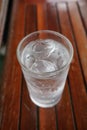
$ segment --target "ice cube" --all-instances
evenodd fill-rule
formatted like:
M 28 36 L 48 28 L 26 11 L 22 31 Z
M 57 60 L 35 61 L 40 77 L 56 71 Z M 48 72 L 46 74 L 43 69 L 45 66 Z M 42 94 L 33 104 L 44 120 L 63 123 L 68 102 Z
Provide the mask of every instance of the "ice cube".
M 55 49 L 55 46 L 54 41 L 49 39 L 47 40 L 45 40 L 39 39 L 35 41 L 32 47 L 33 55 L 34 53 L 35 58 L 39 59 L 43 59 L 49 56 L 51 52 L 52 53 Z
M 67 63 L 69 56 L 67 51 L 66 48 L 65 48 L 61 46 L 60 49 L 57 54 L 58 54 L 57 59 L 57 64 L 58 68 L 60 68 L 64 67 Z
M 26 55 L 24 62 L 25 66 L 30 69 L 33 64 L 34 64 L 35 60 L 33 56 L 31 55 Z
M 56 70 L 56 65 L 49 61 L 45 60 L 38 60 L 35 62 L 34 63 L 31 68 L 31 71 L 38 73 L 51 72 Z

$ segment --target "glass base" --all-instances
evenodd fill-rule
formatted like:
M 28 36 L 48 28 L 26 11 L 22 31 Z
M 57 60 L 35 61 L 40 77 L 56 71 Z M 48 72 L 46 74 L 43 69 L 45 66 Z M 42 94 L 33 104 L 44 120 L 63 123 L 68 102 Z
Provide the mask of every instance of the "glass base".
M 48 102 L 50 103 L 46 102 L 48 103 L 41 101 L 43 102 L 39 101 L 41 102 L 35 100 L 30 94 L 30 97 L 33 103 L 34 103 L 38 106 L 43 108 L 47 108 L 55 106 L 59 101 L 60 101 L 61 97 L 53 102 Z

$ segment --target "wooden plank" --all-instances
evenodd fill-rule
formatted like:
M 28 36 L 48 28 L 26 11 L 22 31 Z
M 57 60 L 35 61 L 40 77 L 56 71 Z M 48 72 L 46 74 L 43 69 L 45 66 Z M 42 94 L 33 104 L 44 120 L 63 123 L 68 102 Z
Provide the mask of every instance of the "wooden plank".
M 23 78 L 23 83 L 22 98 L 22 103 L 21 107 L 22 109 L 21 114 L 21 118 L 20 129 L 22 130 L 26 130 L 24 129 L 29 130 L 27 129 L 32 130 L 37 130 L 37 115 L 38 117 L 37 113 L 37 109 L 36 105 L 32 102 L 29 96 L 28 90 L 24 79 Z
M 83 71 L 86 82 L 87 84 L 87 39 L 85 31 L 82 23 L 81 18 L 79 14 L 78 9 L 76 3 L 72 3 L 74 2 L 68 4 L 69 8 L 70 15 L 72 23 L 73 29 L 75 36 L 77 44 L 76 44 L 78 48 L 80 59 L 82 66 Z
M 68 84 L 66 84 L 64 91 L 63 96 L 60 102 L 56 105 L 56 109 L 57 119 L 58 129 L 64 129 L 71 130 L 69 129 L 73 130 L 74 128 L 72 113 L 70 99 L 69 95 Z M 48 22 L 48 29 L 49 29 L 60 32 L 60 28 L 58 16 L 56 6 L 55 4 L 48 4 L 47 12 L 48 20 L 47 18 Z M 66 119 L 67 117 L 67 121 Z
M 72 110 L 70 98 L 68 82 L 66 82 L 63 94 L 62 93 L 62 97 L 59 103 L 57 104 L 56 109 L 57 117 L 58 129 L 61 130 L 65 130 L 63 129 L 70 130 L 75 130 L 76 128 L 75 122 L 73 118 L 73 110 Z
M 71 25 L 69 21 L 70 21 L 69 17 L 67 13 L 67 7 L 65 5 L 61 5 L 63 6 L 62 8 L 59 4 L 58 7 L 60 14 L 60 19 L 61 27 L 63 34 L 67 36 L 70 40 L 73 45 L 74 49 L 74 55 L 73 62 L 72 62 L 69 74 L 70 89 L 71 93 L 72 101 L 73 110 L 73 114 L 75 122 L 75 125 L 76 129 L 80 130 L 84 129 L 85 130 L 87 129 L 87 124 L 86 126 L 87 122 L 87 97 L 85 89 L 82 75 L 80 66 L 77 53 L 76 47 L 73 34 L 72 31 Z M 75 13 L 73 14 L 74 16 L 76 12 L 74 12 L 75 9 L 71 11 Z M 62 14 L 61 11 L 61 10 L 63 10 Z M 77 31 L 78 33 L 78 30 L 74 30 Z M 75 20 L 74 18 L 73 21 Z
M 37 21 L 35 20 L 37 20 L 36 16 L 37 18 L 36 7 L 35 5 L 27 5 L 26 3 L 26 10 L 25 23 L 25 35 L 29 35 L 27 34 L 34 32 L 36 30 L 37 26 Z
M 16 49 L 18 44 L 20 40 L 24 35 L 24 5 L 22 4 L 21 3 L 19 7 L 18 5 L 18 1 L 14 1 L 14 6 L 12 12 L 12 17 L 10 25 L 9 38 L 8 46 L 7 50 L 7 54 L 6 59 L 4 72 L 3 87 L 4 88 L 3 99 L 4 100 L 3 107 L 2 119 L 1 126 L 1 130 L 18 130 L 19 126 L 20 107 L 21 84 L 21 72 L 20 67 L 17 61 L 16 54 Z M 19 11 L 16 10 L 19 9 Z
M 47 28 L 47 17 L 46 13 L 47 11 L 46 4 L 37 4 L 37 24 L 38 30 L 46 30 Z
M 53 107 L 51 108 L 47 108 L 43 109 L 45 108 L 40 108 L 40 113 L 39 111 L 40 117 L 40 130 L 48 130 L 53 129 L 51 130 L 56 130 L 56 121 L 55 108 Z
M 56 4 L 52 3 L 48 3 L 50 4 L 47 4 L 47 13 L 48 25 L 48 29 L 51 30 L 55 31 L 59 31 L 60 29 L 58 22 L 58 17 L 57 19 L 58 15 L 57 17 L 56 6 Z
M 39 109 L 39 130 L 50 130 L 48 129 L 56 130 L 56 121 L 55 108 L 53 107 L 48 109 L 44 108 L 46 109 L 40 108 Z M 38 21 L 37 26 L 38 24 L 38 30 L 47 29 L 48 29 L 47 26 L 48 22 L 47 24 L 47 8 L 45 4 L 38 4 L 37 9 L 37 13 Z
M 78 2 L 79 8 L 80 9 L 83 22 L 84 26 L 85 26 L 86 32 L 87 34 L 87 2 L 86 1 L 84 2 Z
M 3 36 L 4 30 L 6 19 L 8 8 L 9 0 L 1 0 L 0 3 L 1 4 L 0 7 L 0 47 L 1 45 L 1 44 Z
M 22 106 L 21 119 L 21 124 L 20 129 L 23 130 L 37 130 L 37 115 L 38 117 L 37 113 L 37 109 L 36 105 L 32 102 L 29 96 L 29 95 L 26 84 L 23 79 L 23 85 L 22 100 L 22 104 L 21 108 Z M 26 14 L 25 21 L 25 33 L 26 35 L 36 30 L 36 6 L 30 5 L 26 5 L 28 6 L 24 9 L 26 10 L 25 13 Z

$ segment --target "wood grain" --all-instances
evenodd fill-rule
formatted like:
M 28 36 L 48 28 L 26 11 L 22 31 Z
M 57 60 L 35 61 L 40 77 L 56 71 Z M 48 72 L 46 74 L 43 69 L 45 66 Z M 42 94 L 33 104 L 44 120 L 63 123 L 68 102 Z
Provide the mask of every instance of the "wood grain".
M 59 24 L 58 19 L 59 21 L 56 9 L 56 4 L 52 3 L 48 3 L 50 4 L 47 4 L 47 14 L 48 28 L 49 30 L 58 31 L 59 33 L 60 28 L 58 22 Z
M 75 36 L 77 44 L 76 44 L 78 48 L 80 59 L 84 75 L 86 82 L 87 84 L 87 59 L 86 61 L 87 57 L 87 52 L 86 54 L 87 50 L 87 39 L 85 31 L 82 23 L 81 18 L 79 14 L 78 9 L 76 3 L 72 3 L 71 5 L 70 3 L 68 4 L 70 15 L 71 20 L 73 28 L 73 29 Z
M 62 93 L 62 97 L 60 101 L 57 105 L 56 107 L 57 121 L 58 125 L 58 129 L 63 130 L 64 129 L 68 130 L 72 129 L 70 130 L 75 130 L 76 128 L 75 121 L 73 117 L 72 103 L 70 99 L 68 82 L 66 82 L 66 83 L 63 94 Z
M 11 35 L 9 37 L 10 39 L 8 43 L 8 52 L 6 58 L 4 73 L 3 86 L 4 90 L 3 99 L 4 100 L 3 109 L 1 130 L 8 130 L 12 129 L 14 130 L 18 130 L 19 124 L 20 107 L 20 102 L 21 86 L 21 71 L 17 61 L 16 54 L 16 49 L 19 42 L 22 37 L 23 37 L 24 33 L 24 17 L 23 13 L 24 15 L 23 5 L 21 4 L 19 8 L 19 12 L 16 11 L 18 3 L 15 3 L 16 1 L 14 3 L 15 5 L 13 9 L 13 13 L 11 14 L 13 14 L 12 21 L 14 23 L 10 24 L 12 25 L 10 29 L 11 29 L 10 31 Z M 21 20 L 21 24 L 20 24 L 20 20 Z M 18 17 L 13 17 L 16 16 Z M 13 20 L 14 18 L 14 22 Z M 19 23 L 20 25 L 19 27 Z M 13 35 L 14 34 L 16 35 Z
M 87 10 L 87 2 L 78 2 L 79 7 L 81 14 L 83 23 L 86 30 L 86 34 L 87 32 L 87 12 L 86 14 Z
M 21 118 L 20 129 L 22 130 L 26 130 L 24 129 L 29 130 L 37 130 L 37 115 L 38 117 L 37 113 L 37 109 L 36 105 L 32 102 L 29 96 L 28 90 L 25 82 L 23 78 L 23 83 L 22 98 L 21 113 Z M 25 19 L 25 35 L 26 35 L 36 30 L 36 6 L 30 5 L 32 6 L 27 5 L 25 9 L 25 16 L 26 14 Z
M 56 130 L 56 117 L 55 108 L 54 107 L 52 108 L 40 108 L 40 113 L 39 111 L 40 118 L 39 116 L 40 122 L 39 121 L 40 126 L 39 124 L 40 130 L 50 130 L 48 129 Z
M 23 84 L 22 97 L 22 103 L 21 107 L 22 111 L 21 109 L 21 114 L 20 119 L 21 117 L 20 129 L 22 130 L 26 129 L 26 130 L 30 129 L 28 130 L 37 130 L 37 115 L 38 117 L 37 112 L 37 108 L 35 104 L 31 101 L 27 87 L 24 79 L 23 78 L 23 82 L 22 86 Z
M 49 129 L 56 130 L 56 121 L 55 108 L 54 107 L 52 108 L 47 109 L 45 108 L 39 108 L 39 129 L 41 130 L 45 130 Z M 38 21 L 38 29 L 42 30 L 43 29 L 48 29 L 47 24 L 48 26 L 47 19 L 47 6 L 45 5 L 41 5 L 41 4 L 37 6 L 37 9 L 38 13 L 37 11 Z
M 1 44 L 3 37 L 4 30 L 7 17 L 6 18 L 8 9 L 9 1 L 10 0 L 0 0 L 0 47 L 1 45 Z
M 56 105 L 56 113 L 57 119 L 58 129 L 68 129 L 66 130 L 70 129 L 74 129 L 73 119 L 72 114 L 71 104 L 70 99 L 68 87 L 68 84 L 66 84 L 63 95 L 62 96 L 62 97 L 61 101 Z M 47 18 L 48 24 L 48 29 L 49 29 L 60 32 L 60 26 L 59 19 L 58 15 L 59 15 L 56 8 L 56 4 L 48 4 L 47 9 L 48 11 L 47 12 L 48 18 L 47 16 L 48 20 Z M 67 121 L 66 119 L 67 117 Z
M 75 42 L 73 36 L 74 38 L 72 31 L 72 27 L 69 21 L 70 21 L 69 17 L 67 13 L 68 11 L 67 12 L 67 8 L 66 6 L 62 4 L 61 7 L 59 4 L 58 7 L 60 15 L 60 19 L 61 27 L 63 34 L 67 36 L 70 40 L 73 45 L 74 49 L 74 55 L 73 62 L 72 62 L 70 71 L 69 76 L 70 87 L 72 100 L 72 105 L 74 106 L 73 110 L 74 117 L 76 124 L 75 122 L 76 126 L 75 127 L 80 130 L 82 129 L 86 129 L 86 124 L 85 124 L 87 121 L 87 97 L 85 89 L 83 80 L 81 71 L 80 66 L 78 59 L 78 57 Z M 74 11 L 73 9 L 72 12 Z M 63 9 L 63 13 L 62 11 Z M 77 29 L 76 31 L 78 31 Z M 74 22 L 74 19 L 73 20 Z
M 8 44 L 7 48 L 4 68 L 3 75 L 3 85 L 2 83 L 3 91 L 3 108 L 1 124 L 1 130 L 20 130 L 18 129 L 25 130 L 68 130 L 87 130 L 87 93 L 86 89 L 87 81 L 87 46 L 86 25 L 87 25 L 85 9 L 86 7 L 85 1 L 82 1 L 81 3 L 73 1 L 73 2 L 61 2 L 55 3 L 55 1 L 50 0 L 47 1 L 43 0 L 38 3 L 40 1 L 32 0 L 34 1 L 28 0 L 14 0 L 13 4 L 12 15 L 10 24 L 10 28 L 8 38 Z M 71 64 L 69 73 L 68 77 L 62 97 L 61 101 L 54 107 L 50 108 L 42 108 L 38 107 L 31 101 L 23 75 L 21 71 L 20 65 L 18 63 L 16 56 L 16 52 L 17 46 L 19 42 L 25 35 L 29 34 L 34 31 L 38 30 L 42 30 L 47 29 L 56 31 L 60 32 L 68 38 L 73 46 L 74 50 L 74 56 Z M 50 1 L 53 3 L 48 2 Z
M 38 30 L 46 30 L 47 28 L 47 17 L 46 13 L 47 11 L 46 4 L 38 4 L 37 7 L 37 26 Z

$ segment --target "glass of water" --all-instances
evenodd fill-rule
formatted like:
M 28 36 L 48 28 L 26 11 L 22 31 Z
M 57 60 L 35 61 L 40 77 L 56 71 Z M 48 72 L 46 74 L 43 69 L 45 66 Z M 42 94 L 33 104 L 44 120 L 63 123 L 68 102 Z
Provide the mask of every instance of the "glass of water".
M 28 35 L 20 41 L 20 42 L 17 49 L 17 57 L 22 69 L 25 79 L 29 93 L 31 100 L 37 105 L 41 107 L 51 107 L 57 104 L 60 100 L 61 99 L 64 88 L 64 87 L 69 69 L 70 64 L 73 56 L 73 48 L 69 40 L 64 36 L 57 32 L 48 30 L 40 30 L 42 31 L 37 31 L 32 33 Z

